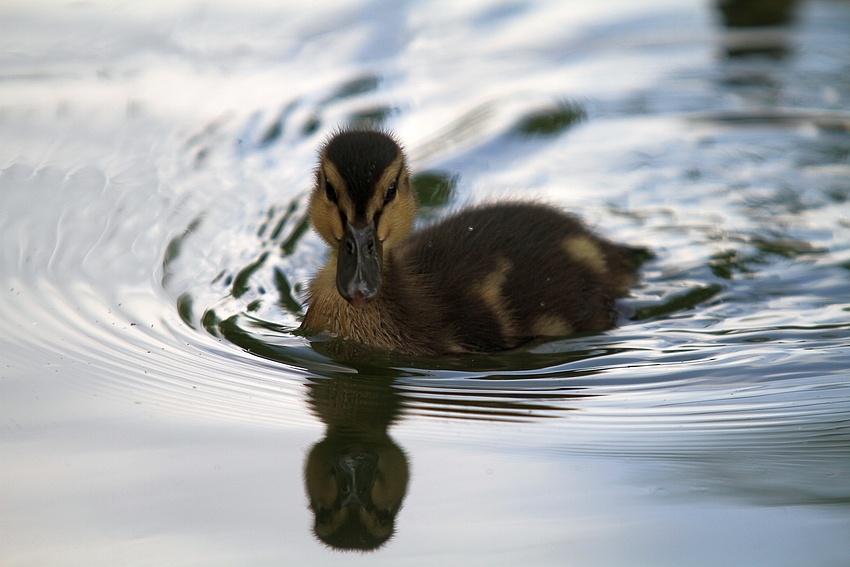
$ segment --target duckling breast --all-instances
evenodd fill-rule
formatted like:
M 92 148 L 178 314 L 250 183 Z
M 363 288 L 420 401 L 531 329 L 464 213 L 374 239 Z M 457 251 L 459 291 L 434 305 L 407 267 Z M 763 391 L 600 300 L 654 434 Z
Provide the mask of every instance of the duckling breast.
M 418 356 L 425 356 L 462 351 L 457 345 L 453 334 L 447 331 L 445 324 L 439 317 L 441 311 L 434 303 L 434 297 L 423 290 L 427 289 L 414 273 L 399 268 L 395 256 L 390 255 L 385 266 L 385 282 L 378 297 L 362 307 L 354 307 L 340 295 L 336 286 L 335 264 L 331 261 L 315 276 L 311 283 L 308 296 L 310 306 L 300 327 L 300 332 L 309 335 L 327 334 L 337 338 L 385 351 L 393 351 Z

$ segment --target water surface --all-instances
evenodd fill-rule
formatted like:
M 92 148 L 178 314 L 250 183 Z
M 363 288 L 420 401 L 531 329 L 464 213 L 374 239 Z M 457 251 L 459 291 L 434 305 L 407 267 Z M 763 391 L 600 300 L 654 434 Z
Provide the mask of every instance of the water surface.
M 307 8 L 271 3 L 151 3 L 142 11 L 130 5 L 24 4 L 3 7 L 0 76 L 0 556 L 4 565 L 287 565 L 291 564 L 640 565 L 846 565 L 850 560 L 850 115 L 850 3 L 832 0 L 723 12 L 709 3 L 647 2 L 349 2 Z M 544 199 L 577 212 L 612 240 L 648 246 L 656 253 L 611 332 L 536 344 L 517 352 L 426 361 L 337 351 L 323 341 L 292 335 L 303 313 L 304 288 L 326 253 L 304 219 L 316 148 L 334 128 L 350 124 L 390 128 L 406 142 L 423 202 L 422 223 L 470 202 L 509 196 Z M 320 502 L 322 474 L 344 453 L 374 456 L 381 478 L 364 524 L 336 530 Z M 375 548 L 349 554 L 338 547 Z

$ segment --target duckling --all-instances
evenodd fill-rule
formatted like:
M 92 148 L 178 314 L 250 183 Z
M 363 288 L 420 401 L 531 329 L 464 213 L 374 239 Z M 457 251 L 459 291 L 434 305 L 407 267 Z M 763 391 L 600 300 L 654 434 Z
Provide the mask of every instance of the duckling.
M 491 352 L 515 348 L 537 337 L 562 337 L 577 333 L 598 332 L 611 328 L 616 320 L 615 299 L 626 294 L 635 281 L 644 249 L 614 244 L 595 234 L 574 216 L 555 207 L 535 202 L 498 202 L 470 207 L 412 233 L 418 206 L 404 152 L 399 143 L 388 133 L 369 130 L 342 130 L 331 137 L 322 148 L 308 208 L 313 228 L 331 248 L 329 260 L 309 284 L 307 311 L 299 332 L 308 335 L 324 333 L 382 350 L 417 356 Z

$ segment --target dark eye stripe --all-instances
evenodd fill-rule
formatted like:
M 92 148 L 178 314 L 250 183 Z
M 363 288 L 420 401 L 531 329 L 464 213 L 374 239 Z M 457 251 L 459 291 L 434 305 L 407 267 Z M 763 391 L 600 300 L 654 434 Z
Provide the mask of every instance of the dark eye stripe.
M 326 181 L 325 185 L 325 189 L 326 195 L 329 201 L 336 204 L 338 203 L 338 198 L 335 189 L 331 183 Z
M 393 182 L 388 187 L 384 201 L 384 205 L 386 205 L 392 201 L 396 197 L 397 191 L 397 182 Z

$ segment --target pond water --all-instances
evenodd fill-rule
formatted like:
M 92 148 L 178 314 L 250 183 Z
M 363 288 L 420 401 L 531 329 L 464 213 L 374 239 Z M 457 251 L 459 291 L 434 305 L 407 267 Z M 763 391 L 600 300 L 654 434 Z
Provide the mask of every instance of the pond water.
M 668 0 L 405 2 L 351 0 L 303 7 L 294 2 L 7 3 L 0 11 L 0 564 L 7 565 L 708 565 L 850 565 L 850 27 L 847 1 L 705 3 Z M 509 353 L 424 360 L 339 352 L 292 333 L 302 317 L 305 286 L 327 252 L 304 218 L 316 150 L 328 134 L 347 123 L 389 128 L 409 150 L 426 221 L 467 203 L 508 196 L 546 200 L 579 213 L 611 240 L 648 246 L 657 254 L 623 305 L 620 326 L 606 333 L 547 342 Z M 331 474 L 341 455 L 370 469 L 375 483 L 358 518 L 335 511 Z

